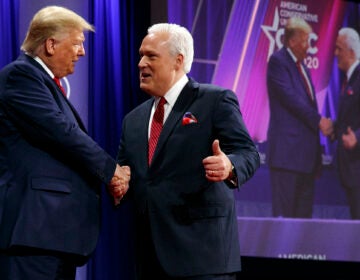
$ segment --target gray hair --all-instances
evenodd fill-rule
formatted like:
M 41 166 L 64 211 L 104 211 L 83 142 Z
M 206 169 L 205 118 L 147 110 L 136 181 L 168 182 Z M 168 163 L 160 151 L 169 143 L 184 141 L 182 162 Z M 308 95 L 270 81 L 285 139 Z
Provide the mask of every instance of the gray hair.
M 339 30 L 338 35 L 343 36 L 345 37 L 345 41 L 348 48 L 354 51 L 354 53 L 357 59 L 359 59 L 360 57 L 360 40 L 358 32 L 354 29 L 349 27 L 344 27 Z
M 172 23 L 159 23 L 155 24 L 148 28 L 148 34 L 160 32 L 164 32 L 169 34 L 169 39 L 168 41 L 170 54 L 175 56 L 175 55 L 179 54 L 183 55 L 184 59 L 184 69 L 185 73 L 190 72 L 193 60 L 194 54 L 194 47 L 193 38 L 189 31 L 185 27 Z
M 30 23 L 28 31 L 25 39 L 20 49 L 32 55 L 37 55 L 37 51 L 39 46 L 47 39 L 53 36 L 59 36 L 73 29 L 85 30 L 90 31 L 94 31 L 94 27 L 90 24 L 83 18 L 74 12 L 66 8 L 58 6 L 50 6 L 43 8 L 36 13 Z

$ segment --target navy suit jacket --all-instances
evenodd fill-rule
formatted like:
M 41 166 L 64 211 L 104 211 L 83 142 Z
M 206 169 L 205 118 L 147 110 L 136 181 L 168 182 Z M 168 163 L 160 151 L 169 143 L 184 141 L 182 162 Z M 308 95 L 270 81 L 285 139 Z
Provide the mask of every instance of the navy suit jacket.
M 292 58 L 286 48 L 282 48 L 271 56 L 268 63 L 267 76 L 267 85 L 270 109 L 270 120 L 267 135 L 268 146 L 267 161 L 270 167 L 283 169 L 297 172 L 310 173 L 316 171 L 319 167 L 321 163 L 321 151 L 319 131 L 319 124 L 321 116 L 318 112 L 316 97 L 313 102 L 308 95 L 306 89 L 306 85 Z M 306 70 L 311 81 L 310 74 L 303 63 Z M 314 86 L 312 85 L 313 92 L 315 93 Z
M 99 233 L 99 188 L 102 182 L 109 182 L 114 173 L 116 162 L 87 135 L 84 126 L 75 110 L 40 64 L 23 53 L 17 60 L 2 69 L 0 73 L 0 248 L 5 249 L 14 246 L 27 246 L 63 252 L 77 255 L 84 261 L 94 249 Z
M 241 267 L 236 207 L 233 190 L 227 182 L 210 182 L 206 179 L 202 161 L 206 157 L 212 155 L 212 144 L 215 139 L 219 139 L 221 148 L 229 157 L 235 168 L 240 186 L 251 178 L 259 165 L 259 154 L 243 122 L 236 95 L 231 91 L 211 85 L 200 84 L 190 79 L 181 92 L 172 110 L 165 123 L 150 167 L 147 162 L 148 146 L 148 127 L 153 98 L 136 108 L 124 118 L 118 157 L 119 163 L 130 165 L 132 172 L 129 195 L 133 195 L 137 212 L 148 214 L 152 235 L 157 255 L 165 271 L 171 276 L 185 276 L 201 274 L 224 273 L 239 271 Z M 185 125 L 181 124 L 185 112 L 191 112 L 196 118 L 198 122 Z
M 337 147 L 337 155 L 339 171 L 342 184 L 347 187 L 354 187 L 358 188 L 360 183 L 360 147 L 359 143 L 360 139 L 360 65 L 358 65 L 352 74 L 342 94 L 340 95 L 337 119 L 335 123 L 335 130 L 338 142 Z M 347 133 L 347 127 L 350 126 L 355 133 L 358 142 L 354 149 L 350 150 L 345 149 L 342 143 L 342 134 Z

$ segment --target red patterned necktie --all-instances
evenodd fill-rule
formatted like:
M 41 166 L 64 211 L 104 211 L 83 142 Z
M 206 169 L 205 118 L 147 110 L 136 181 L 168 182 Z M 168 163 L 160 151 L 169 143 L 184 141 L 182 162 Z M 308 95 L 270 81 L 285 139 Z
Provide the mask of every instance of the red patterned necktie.
M 150 136 L 148 146 L 148 163 L 150 166 L 152 159 L 158 140 L 159 136 L 161 132 L 163 126 L 164 114 L 164 104 L 166 103 L 166 99 L 162 96 L 153 116 L 151 127 Z
M 64 88 L 62 86 L 60 82 L 60 79 L 58 77 L 54 77 L 53 79 L 62 92 L 65 97 L 66 97 L 66 93 Z
M 314 98 L 312 92 L 311 87 L 308 80 L 305 76 L 305 75 L 301 66 L 301 62 L 299 61 L 297 61 L 296 64 L 297 67 L 306 86 L 306 90 L 308 95 L 313 102 Z

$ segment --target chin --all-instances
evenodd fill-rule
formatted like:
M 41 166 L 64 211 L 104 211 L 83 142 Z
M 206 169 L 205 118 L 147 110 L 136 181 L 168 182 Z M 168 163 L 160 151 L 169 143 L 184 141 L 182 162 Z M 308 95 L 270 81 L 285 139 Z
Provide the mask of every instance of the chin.
M 146 86 L 140 86 L 140 89 L 144 92 L 150 95 L 153 95 L 152 92 L 151 88 L 150 88 Z
M 142 83 L 140 83 L 140 89 L 141 89 L 145 91 L 149 89 L 150 88 L 146 85 L 148 84 Z

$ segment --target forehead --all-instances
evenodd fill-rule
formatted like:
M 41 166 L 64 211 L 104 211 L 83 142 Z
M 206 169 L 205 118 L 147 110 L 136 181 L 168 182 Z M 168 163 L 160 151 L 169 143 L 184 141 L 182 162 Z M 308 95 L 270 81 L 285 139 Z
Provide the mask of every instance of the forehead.
M 302 38 L 308 37 L 310 33 L 305 30 L 299 30 L 297 33 L 298 36 Z
M 153 33 L 146 35 L 142 42 L 140 49 L 140 50 L 147 49 L 162 49 L 167 47 L 167 42 L 169 38 L 169 36 L 167 33 L 161 32 L 156 32 L 158 33 Z
M 337 37 L 336 44 L 337 46 L 346 47 L 346 37 L 344 35 L 340 35 Z
M 84 32 L 80 29 L 68 29 L 70 30 L 60 33 L 54 36 L 60 40 L 66 40 L 64 39 L 73 40 L 79 40 L 84 41 L 85 39 Z
M 75 29 L 71 30 L 69 34 L 71 35 L 69 36 L 75 39 L 81 40 L 85 40 L 85 38 L 83 30 L 79 29 Z

